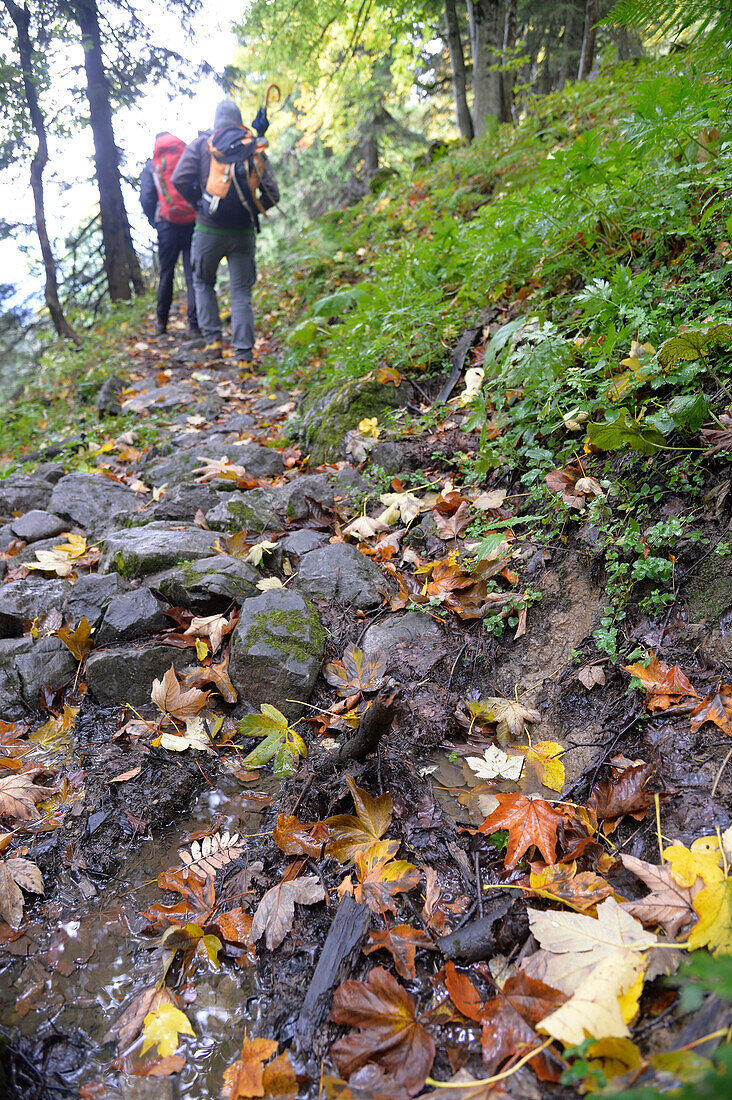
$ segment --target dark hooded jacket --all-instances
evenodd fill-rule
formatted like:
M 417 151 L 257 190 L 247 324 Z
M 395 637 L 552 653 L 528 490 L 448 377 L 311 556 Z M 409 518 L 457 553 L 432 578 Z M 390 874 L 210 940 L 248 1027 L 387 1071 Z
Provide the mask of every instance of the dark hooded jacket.
M 185 149 L 172 175 L 172 183 L 182 196 L 197 209 L 208 179 L 211 158 L 207 147 L 208 141 L 215 129 L 228 123 L 241 124 L 241 116 L 237 107 L 230 101 L 223 101 L 217 109 L 213 128 L 200 133 Z M 253 228 L 252 220 L 249 212 L 242 204 L 233 189 L 221 205 L 216 218 L 207 217 L 199 210 L 196 221 L 198 225 L 216 230 L 244 230 Z M 259 199 L 264 209 L 268 210 L 279 201 L 279 189 L 270 163 L 266 155 L 262 155 L 262 180 L 259 190 Z
M 140 192 L 141 206 L 146 217 L 151 226 L 156 227 L 156 223 L 161 220 L 159 201 L 154 179 L 152 158 L 145 163 L 141 177 Z

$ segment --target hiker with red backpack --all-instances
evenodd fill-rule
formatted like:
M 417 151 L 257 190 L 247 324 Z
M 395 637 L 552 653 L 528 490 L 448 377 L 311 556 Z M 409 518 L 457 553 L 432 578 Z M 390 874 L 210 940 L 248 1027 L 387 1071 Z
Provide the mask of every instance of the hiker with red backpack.
M 215 286 L 219 264 L 225 257 L 229 267 L 232 324 L 232 346 L 241 372 L 251 369 L 255 334 L 251 295 L 256 279 L 256 233 L 259 228 L 259 217 L 279 201 L 279 189 L 265 151 L 268 142 L 243 125 L 240 110 L 233 101 L 224 100 L 216 108 L 213 129 L 201 133 L 185 150 L 173 173 L 172 182 L 181 195 L 198 209 L 192 247 L 193 276 L 198 320 L 206 342 L 204 357 L 212 361 L 222 358 L 222 328 Z
M 171 183 L 173 172 L 186 146 L 182 140 L 167 132 L 157 133 L 152 159 L 147 161 L 141 176 L 140 197 L 143 210 L 152 227 L 157 230 L 160 273 L 157 296 L 156 315 L 156 335 L 166 334 L 173 294 L 174 274 L 178 256 L 182 256 L 187 292 L 187 314 L 189 333 L 196 338 L 200 336 L 192 274 L 191 248 L 196 212 Z

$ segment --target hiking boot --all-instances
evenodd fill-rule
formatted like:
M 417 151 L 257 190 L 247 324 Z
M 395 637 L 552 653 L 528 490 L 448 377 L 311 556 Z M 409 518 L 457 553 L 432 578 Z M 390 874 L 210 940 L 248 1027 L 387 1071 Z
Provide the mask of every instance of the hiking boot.
M 222 357 L 222 341 L 218 339 L 204 346 L 201 353 L 202 358 L 210 362 L 214 362 L 220 360 Z
M 158 319 L 156 323 L 155 334 L 157 336 L 165 335 L 167 331 L 167 322 Z
M 188 335 L 191 340 L 198 339 L 202 338 L 202 332 L 198 326 L 190 326 L 188 329 Z
M 238 372 L 241 377 L 250 377 L 253 369 L 253 360 L 245 358 L 240 358 L 237 362 L 237 368 Z

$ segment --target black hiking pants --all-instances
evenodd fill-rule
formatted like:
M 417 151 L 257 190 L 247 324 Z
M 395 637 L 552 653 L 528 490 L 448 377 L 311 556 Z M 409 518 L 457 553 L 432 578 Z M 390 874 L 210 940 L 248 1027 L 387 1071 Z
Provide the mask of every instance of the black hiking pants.
M 187 291 L 187 318 L 189 330 L 198 328 L 191 264 L 191 243 L 194 225 L 178 225 L 162 220 L 157 222 L 158 245 L 160 272 L 157 300 L 157 320 L 159 326 L 167 326 L 172 300 L 175 268 L 179 255 L 182 255 Z

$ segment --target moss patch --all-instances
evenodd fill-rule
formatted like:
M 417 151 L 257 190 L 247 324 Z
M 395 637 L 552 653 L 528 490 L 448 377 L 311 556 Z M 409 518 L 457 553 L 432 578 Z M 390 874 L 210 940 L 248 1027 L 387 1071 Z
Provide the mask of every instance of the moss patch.
M 259 641 L 263 641 L 273 649 L 304 663 L 312 657 L 321 657 L 324 648 L 325 634 L 315 609 L 311 603 L 307 603 L 307 617 L 297 610 L 284 608 L 263 612 L 255 615 L 248 626 L 246 634 L 246 647 L 255 645 Z
M 686 595 L 692 621 L 714 623 L 718 622 L 724 611 L 732 605 L 732 555 L 724 556 L 713 554 L 702 563 L 698 573 L 690 583 Z
M 366 417 L 381 417 L 387 412 L 405 405 L 411 397 L 411 388 L 403 382 L 398 388 L 391 383 L 382 383 L 371 377 L 349 380 L 335 387 L 315 387 L 311 393 L 303 410 L 302 425 L 302 437 L 314 464 L 343 457 L 344 449 L 343 441 L 347 432 L 356 428 L 359 422 Z

